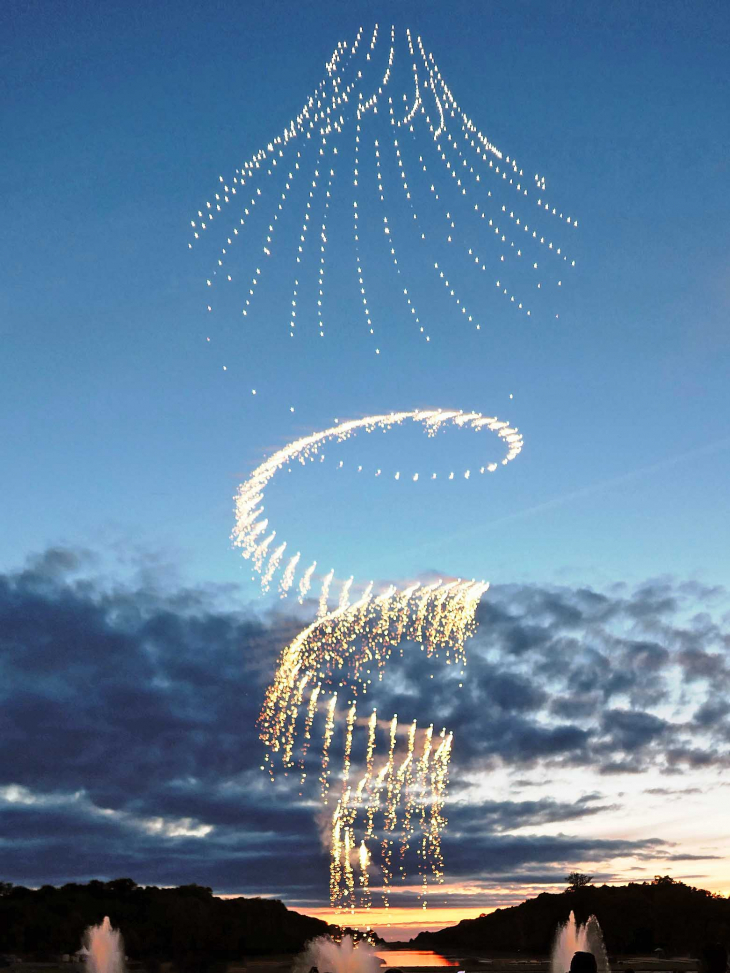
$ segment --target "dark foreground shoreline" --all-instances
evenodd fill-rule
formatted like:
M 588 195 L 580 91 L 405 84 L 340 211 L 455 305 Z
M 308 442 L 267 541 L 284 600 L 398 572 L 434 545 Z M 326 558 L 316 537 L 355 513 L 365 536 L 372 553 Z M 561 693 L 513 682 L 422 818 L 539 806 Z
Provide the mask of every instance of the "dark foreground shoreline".
M 383 962 L 382 970 L 396 969 L 404 973 L 414 973 L 418 971 L 433 973 L 462 970 L 466 973 L 550 973 L 550 961 L 548 957 L 526 959 L 521 956 L 504 956 L 497 958 L 466 957 L 455 954 L 442 954 L 447 959 L 453 961 L 454 967 L 401 965 L 398 961 L 399 948 L 388 945 L 379 950 L 393 953 L 393 960 L 389 963 Z M 697 960 L 687 957 L 665 958 L 660 959 L 650 956 L 628 956 L 613 959 L 611 966 L 612 973 L 625 973 L 629 970 L 639 973 L 695 973 L 698 968 Z M 290 973 L 298 953 L 254 957 L 221 965 L 218 973 Z M 11 963 L 5 968 L 10 973 L 86 973 L 84 964 L 61 962 L 41 962 L 31 960 Z M 127 964 L 128 973 L 142 973 L 143 965 L 133 961 Z M 175 973 L 172 961 L 160 963 L 160 973 Z M 400 950 L 406 949 L 407 945 L 402 943 Z
M 363 934 L 290 910 L 279 900 L 256 898 L 219 898 L 207 887 L 191 885 L 174 888 L 141 887 L 129 878 L 31 889 L 0 882 L 0 966 L 23 973 L 74 973 L 85 969 L 70 962 L 79 949 L 85 930 L 109 915 L 113 926 L 121 931 L 131 973 L 290 973 L 294 959 L 310 940 L 324 935 Z M 730 943 L 730 899 L 659 875 L 654 881 L 618 886 L 584 886 L 561 893 L 544 893 L 515 905 L 433 932 L 422 932 L 407 943 L 376 943 L 393 954 L 390 969 L 411 970 L 403 950 L 427 950 L 452 959 L 467 973 L 549 973 L 547 960 L 558 928 L 572 911 L 580 924 L 593 915 L 599 920 L 613 973 L 690 973 L 698 968 L 696 960 L 706 943 Z

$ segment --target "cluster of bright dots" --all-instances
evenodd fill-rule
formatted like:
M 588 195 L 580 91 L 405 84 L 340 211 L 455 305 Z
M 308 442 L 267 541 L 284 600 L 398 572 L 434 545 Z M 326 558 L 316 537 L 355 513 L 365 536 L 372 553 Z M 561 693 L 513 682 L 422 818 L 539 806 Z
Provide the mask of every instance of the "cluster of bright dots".
M 401 274 L 396 253 L 394 236 L 391 228 L 388 224 L 387 212 L 383 217 L 383 232 L 392 262 L 397 274 Z M 376 175 L 380 202 L 385 205 L 385 200 L 383 180 L 383 174 L 380 161 L 379 141 L 374 139 L 374 153 L 376 168 Z M 413 317 L 422 335 L 424 330 L 414 304 L 408 292 L 408 288 L 404 286 L 402 290 L 409 312 Z M 425 340 L 430 342 L 430 336 L 425 335 Z
M 415 721 L 402 728 L 396 715 L 380 724 L 374 709 L 366 718 L 358 715 L 358 703 L 375 679 L 381 679 L 391 655 L 408 641 L 418 644 L 428 657 L 444 655 L 446 664 L 466 665 L 464 643 L 474 629 L 476 608 L 488 585 L 481 581 L 460 579 L 375 591 L 371 581 L 353 601 L 353 577 L 340 582 L 336 608 L 332 604 L 333 569 L 320 578 L 317 618 L 283 650 L 259 717 L 260 736 L 267 749 L 263 767 L 273 777 L 276 762 L 288 772 L 296 768 L 304 786 L 317 715 L 323 716 L 318 775 L 323 804 L 335 803 L 331 823 L 330 889 L 332 905 L 345 909 L 370 908 L 372 902 L 371 871 L 379 870 L 379 891 L 386 908 L 395 880 L 406 881 L 407 852 L 415 845 L 424 906 L 430 879 L 442 880 L 441 834 L 445 821 L 443 810 L 453 735 L 444 728 L 435 738 L 433 725 L 420 729 Z M 345 442 L 359 433 L 383 432 L 415 422 L 430 436 L 450 427 L 492 432 L 500 438 L 506 451 L 500 465 L 507 465 L 524 447 L 521 432 L 498 418 L 452 410 L 418 410 L 377 415 L 342 423 L 300 439 L 273 453 L 241 486 L 236 497 L 236 524 L 232 538 L 267 590 L 277 578 L 282 598 L 296 589 L 300 603 L 310 594 L 317 565 L 315 560 L 299 574 L 301 551 L 286 559 L 287 541 L 279 542 L 264 512 L 265 491 L 275 476 L 297 463 L 323 462 L 325 445 Z M 344 721 L 345 744 L 337 798 L 332 798 L 332 742 L 338 722 Z M 353 767 L 352 744 L 358 728 L 367 730 L 366 758 L 362 767 Z M 395 470 L 393 479 L 419 481 L 419 472 Z M 480 473 L 495 472 L 500 464 L 492 461 L 478 468 Z M 378 730 L 387 737 L 387 747 L 377 747 Z M 444 475 L 451 481 L 457 474 L 453 470 Z M 471 469 L 458 474 L 469 480 Z
M 513 157 L 505 156 L 483 133 L 459 105 L 422 39 L 405 30 L 405 46 L 391 26 L 385 55 L 380 55 L 378 26 L 364 45 L 362 27 L 351 45 L 340 41 L 325 67 L 325 75 L 285 130 L 238 168 L 230 180 L 219 177 L 219 189 L 191 221 L 193 237 L 190 247 L 221 220 L 225 222 L 215 268 L 208 278 L 207 311 L 213 311 L 215 288 L 240 278 L 242 262 L 251 261 L 253 268 L 240 311 L 248 318 L 267 261 L 276 253 L 276 228 L 285 206 L 304 203 L 294 264 L 289 333 L 293 337 L 310 330 L 324 339 L 325 271 L 332 193 L 350 184 L 357 297 L 375 355 L 382 354 L 384 334 L 377 332 L 365 280 L 364 255 L 372 231 L 362 218 L 373 206 L 370 193 L 374 190 L 383 213 L 381 237 L 385 236 L 387 261 L 397 269 L 397 288 L 406 298 L 406 315 L 417 323 L 417 334 L 429 342 L 434 335 L 433 322 L 427 326 L 412 304 L 413 287 L 396 255 L 397 207 L 389 212 L 384 159 L 395 166 L 409 220 L 425 256 L 422 264 L 442 288 L 459 319 L 481 332 L 485 325 L 467 305 L 460 282 L 465 265 L 480 273 L 471 287 L 487 283 L 517 311 L 531 317 L 533 292 L 564 285 L 562 269 L 576 266 L 546 220 L 575 229 L 578 221 L 547 201 L 545 177 L 536 173 L 531 181 Z M 316 232 L 319 245 L 315 307 L 301 297 L 300 282 L 307 241 Z M 263 206 L 268 207 L 260 246 L 252 241 L 239 253 L 249 218 Z M 338 169 L 348 167 L 347 139 L 352 140 L 351 172 L 336 180 Z M 314 218 L 321 198 L 321 223 Z M 412 165 L 419 178 L 408 175 Z M 287 271 L 277 268 L 277 279 Z

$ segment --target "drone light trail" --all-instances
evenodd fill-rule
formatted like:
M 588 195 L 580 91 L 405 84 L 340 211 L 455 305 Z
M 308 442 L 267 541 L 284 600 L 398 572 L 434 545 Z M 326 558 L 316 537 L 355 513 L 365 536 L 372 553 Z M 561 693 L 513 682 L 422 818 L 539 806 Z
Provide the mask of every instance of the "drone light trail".
M 543 174 L 528 175 L 515 158 L 496 146 L 458 102 L 420 35 L 376 26 L 368 38 L 361 27 L 353 42 L 338 42 L 316 87 L 284 129 L 219 183 L 191 221 L 189 249 L 201 251 L 206 263 L 204 298 L 205 313 L 253 347 L 265 326 L 282 335 L 289 350 L 312 338 L 318 351 L 334 336 L 372 361 L 388 354 L 402 331 L 426 350 L 466 334 L 480 343 L 498 314 L 528 324 L 552 307 L 576 263 L 573 248 L 578 221 L 553 201 Z M 279 473 L 326 458 L 324 453 L 359 435 L 417 424 L 429 438 L 456 428 L 496 436 L 503 456 L 486 456 L 466 467 L 422 468 L 371 466 L 360 452 L 353 466 L 361 477 L 384 477 L 412 491 L 434 481 L 475 481 L 509 464 L 523 449 L 522 433 L 497 417 L 455 410 L 425 409 L 380 414 L 343 422 L 288 443 L 255 468 L 236 493 L 233 540 L 266 591 L 316 602 L 316 615 L 281 652 L 257 720 L 267 774 L 294 771 L 303 797 L 307 784 L 317 787 L 329 821 L 331 903 L 345 910 L 370 909 L 378 891 L 386 908 L 395 889 L 415 880 L 425 908 L 430 883 L 443 880 L 441 843 L 453 734 L 445 727 L 378 712 L 372 702 L 374 685 L 388 677 L 391 660 L 409 644 L 421 647 L 425 661 L 442 659 L 445 665 L 463 667 L 485 581 L 453 579 L 384 587 L 321 571 L 321 553 L 298 551 L 275 527 L 266 490 Z M 261 308 L 268 280 L 274 279 L 281 309 Z M 328 313 L 329 291 L 338 295 L 350 318 Z M 206 345 L 217 354 L 219 332 L 207 323 Z M 261 374 L 248 374 L 250 394 L 260 400 Z M 343 268 L 349 293 L 343 294 L 333 272 Z M 218 365 L 230 375 L 237 365 L 228 359 Z M 246 354 L 244 367 L 255 368 L 254 355 Z
M 245 337 L 264 274 L 292 282 L 289 309 L 281 325 L 294 340 L 310 335 L 323 339 L 328 335 L 326 286 L 332 238 L 352 272 L 350 293 L 362 324 L 351 329 L 349 341 L 364 342 L 368 354 L 381 355 L 390 343 L 368 289 L 368 280 L 389 281 L 389 328 L 401 321 L 421 341 L 450 340 L 454 323 L 487 334 L 490 322 L 482 309 L 493 293 L 514 313 L 528 317 L 546 312 L 575 265 L 572 234 L 579 221 L 549 199 L 544 175 L 529 176 L 515 158 L 497 147 L 460 105 L 420 36 L 391 27 L 388 32 L 375 30 L 368 45 L 360 28 L 353 43 L 338 43 L 317 86 L 285 128 L 226 178 L 220 175 L 217 189 L 192 219 L 190 249 L 203 247 L 212 267 L 205 275 L 205 308 L 212 313 L 222 301 L 238 302 Z M 427 290 L 440 292 L 452 311 L 433 320 L 422 309 L 432 303 Z M 418 254 L 418 270 L 401 257 Z M 267 312 L 258 325 L 277 326 Z M 280 229 L 293 213 L 291 232 Z M 416 308 L 415 295 L 421 296 L 422 310 Z M 349 228 L 342 223 L 349 208 Z
M 395 714 L 382 725 L 374 708 L 367 712 L 367 695 L 375 680 L 383 680 L 393 654 L 409 642 L 420 646 L 427 659 L 443 657 L 447 664 L 466 664 L 465 643 L 475 630 L 477 605 L 489 586 L 485 581 L 454 579 L 375 591 L 372 583 L 357 587 L 352 576 L 339 583 L 336 607 L 329 601 L 335 573 L 332 569 L 320 579 L 317 617 L 282 651 L 259 716 L 259 732 L 266 749 L 265 766 L 272 778 L 277 764 L 286 772 L 297 767 L 304 787 L 310 756 L 316 754 L 321 802 L 332 810 L 330 841 L 330 894 L 333 905 L 349 910 L 372 907 L 373 874 L 379 874 L 378 887 L 386 908 L 396 883 L 406 881 L 410 847 L 416 844 L 421 892 L 425 903 L 429 880 L 442 881 L 441 834 L 446 821 L 443 811 L 453 737 L 444 727 L 434 740 L 434 726 L 420 727 L 416 719 L 402 726 Z M 508 465 L 522 450 L 523 436 L 502 419 L 454 410 L 413 410 L 343 422 L 284 446 L 254 470 L 237 492 L 234 542 L 259 575 L 265 591 L 280 571 L 279 592 L 282 598 L 295 588 L 300 551 L 285 562 L 286 540 L 273 547 L 274 530 L 259 540 L 268 530 L 269 519 L 264 517 L 267 487 L 280 471 L 315 460 L 325 445 L 341 444 L 363 432 L 384 431 L 416 422 L 430 438 L 453 427 L 495 435 L 506 450 L 500 465 Z M 312 589 L 316 560 L 302 572 L 298 585 L 299 601 Z M 335 739 L 343 738 L 340 769 L 333 769 Z M 481 470 L 497 469 L 497 463 L 485 463 Z M 417 482 L 416 473 L 402 482 Z

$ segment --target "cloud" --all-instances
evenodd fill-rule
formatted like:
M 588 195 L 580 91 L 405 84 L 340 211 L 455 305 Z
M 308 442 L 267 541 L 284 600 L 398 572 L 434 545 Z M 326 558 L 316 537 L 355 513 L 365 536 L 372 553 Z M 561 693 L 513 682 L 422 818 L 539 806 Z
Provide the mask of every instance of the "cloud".
M 702 794 L 702 788 L 698 787 L 690 787 L 673 789 L 664 787 L 655 787 L 646 789 L 645 793 L 658 796 L 668 796 L 677 797 L 698 794 Z
M 583 795 L 572 802 L 556 800 L 546 796 L 537 800 L 505 801 L 484 800 L 478 803 L 478 816 L 473 806 L 460 804 L 458 790 L 454 797 L 457 803 L 451 806 L 449 818 L 451 836 L 468 837 L 473 833 L 487 831 L 494 834 L 581 819 L 619 808 L 619 804 L 595 803 L 601 799 L 599 794 Z
M 302 609 L 278 607 L 259 614 L 244 606 L 233 587 L 187 587 L 160 575 L 135 552 L 135 574 L 124 582 L 107 578 L 93 552 L 56 547 L 29 559 L 23 569 L 0 576 L 0 844 L 6 880 L 31 884 L 131 875 L 139 882 L 170 884 L 196 881 L 222 892 L 282 895 L 292 904 L 322 904 L 328 865 L 318 837 L 316 801 L 297 799 L 295 781 L 264 775 L 255 719 L 278 652 L 302 627 Z M 449 823 L 444 842 L 448 874 L 479 884 L 561 880 L 566 864 L 595 862 L 595 872 L 611 875 L 614 858 L 694 860 L 655 835 L 634 841 L 529 832 L 560 826 L 561 831 L 617 809 L 617 802 L 595 793 L 521 800 L 486 799 L 480 790 L 490 770 L 504 768 L 519 788 L 530 784 L 534 767 L 549 775 L 579 767 L 608 775 L 724 768 L 729 764 L 728 706 L 723 701 L 730 640 L 715 615 L 727 601 L 722 589 L 663 580 L 632 589 L 622 585 L 606 591 L 526 585 L 494 586 L 479 607 L 480 630 L 470 644 L 466 673 L 408 647 L 373 695 L 381 712 L 453 729 L 456 736 Z
M 523 869 L 537 865 L 551 865 L 553 875 L 560 870 L 561 881 L 567 867 L 576 862 L 608 861 L 628 857 L 651 860 L 661 856 L 666 844 L 662 839 L 654 837 L 639 840 L 601 839 L 563 835 L 496 835 L 486 833 L 476 836 L 472 835 L 467 843 L 450 834 L 444 844 L 450 872 L 456 875 L 473 875 L 475 862 L 488 862 L 488 874 L 493 875 L 516 871 L 518 875 Z

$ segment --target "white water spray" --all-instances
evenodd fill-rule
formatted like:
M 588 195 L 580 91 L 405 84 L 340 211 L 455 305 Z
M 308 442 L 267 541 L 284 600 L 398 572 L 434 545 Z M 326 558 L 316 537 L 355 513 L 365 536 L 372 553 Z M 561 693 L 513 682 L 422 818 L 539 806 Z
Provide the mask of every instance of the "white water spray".
M 85 945 L 88 950 L 87 965 L 88 973 L 125 973 L 123 940 L 120 931 L 112 927 L 108 916 L 98 925 L 89 927 L 84 935 Z
M 350 936 L 346 936 L 339 942 L 333 940 L 327 935 L 311 941 L 297 959 L 294 966 L 294 973 L 307 973 L 312 967 L 316 967 L 320 973 L 378 973 L 381 969 L 381 962 L 372 946 L 363 940 L 356 945 Z
M 578 951 L 593 953 L 596 960 L 598 973 L 610 973 L 607 955 L 599 922 L 595 916 L 590 916 L 587 922 L 583 925 L 577 923 L 572 910 L 567 921 L 564 925 L 558 927 L 551 956 L 550 973 L 568 973 L 573 955 Z

